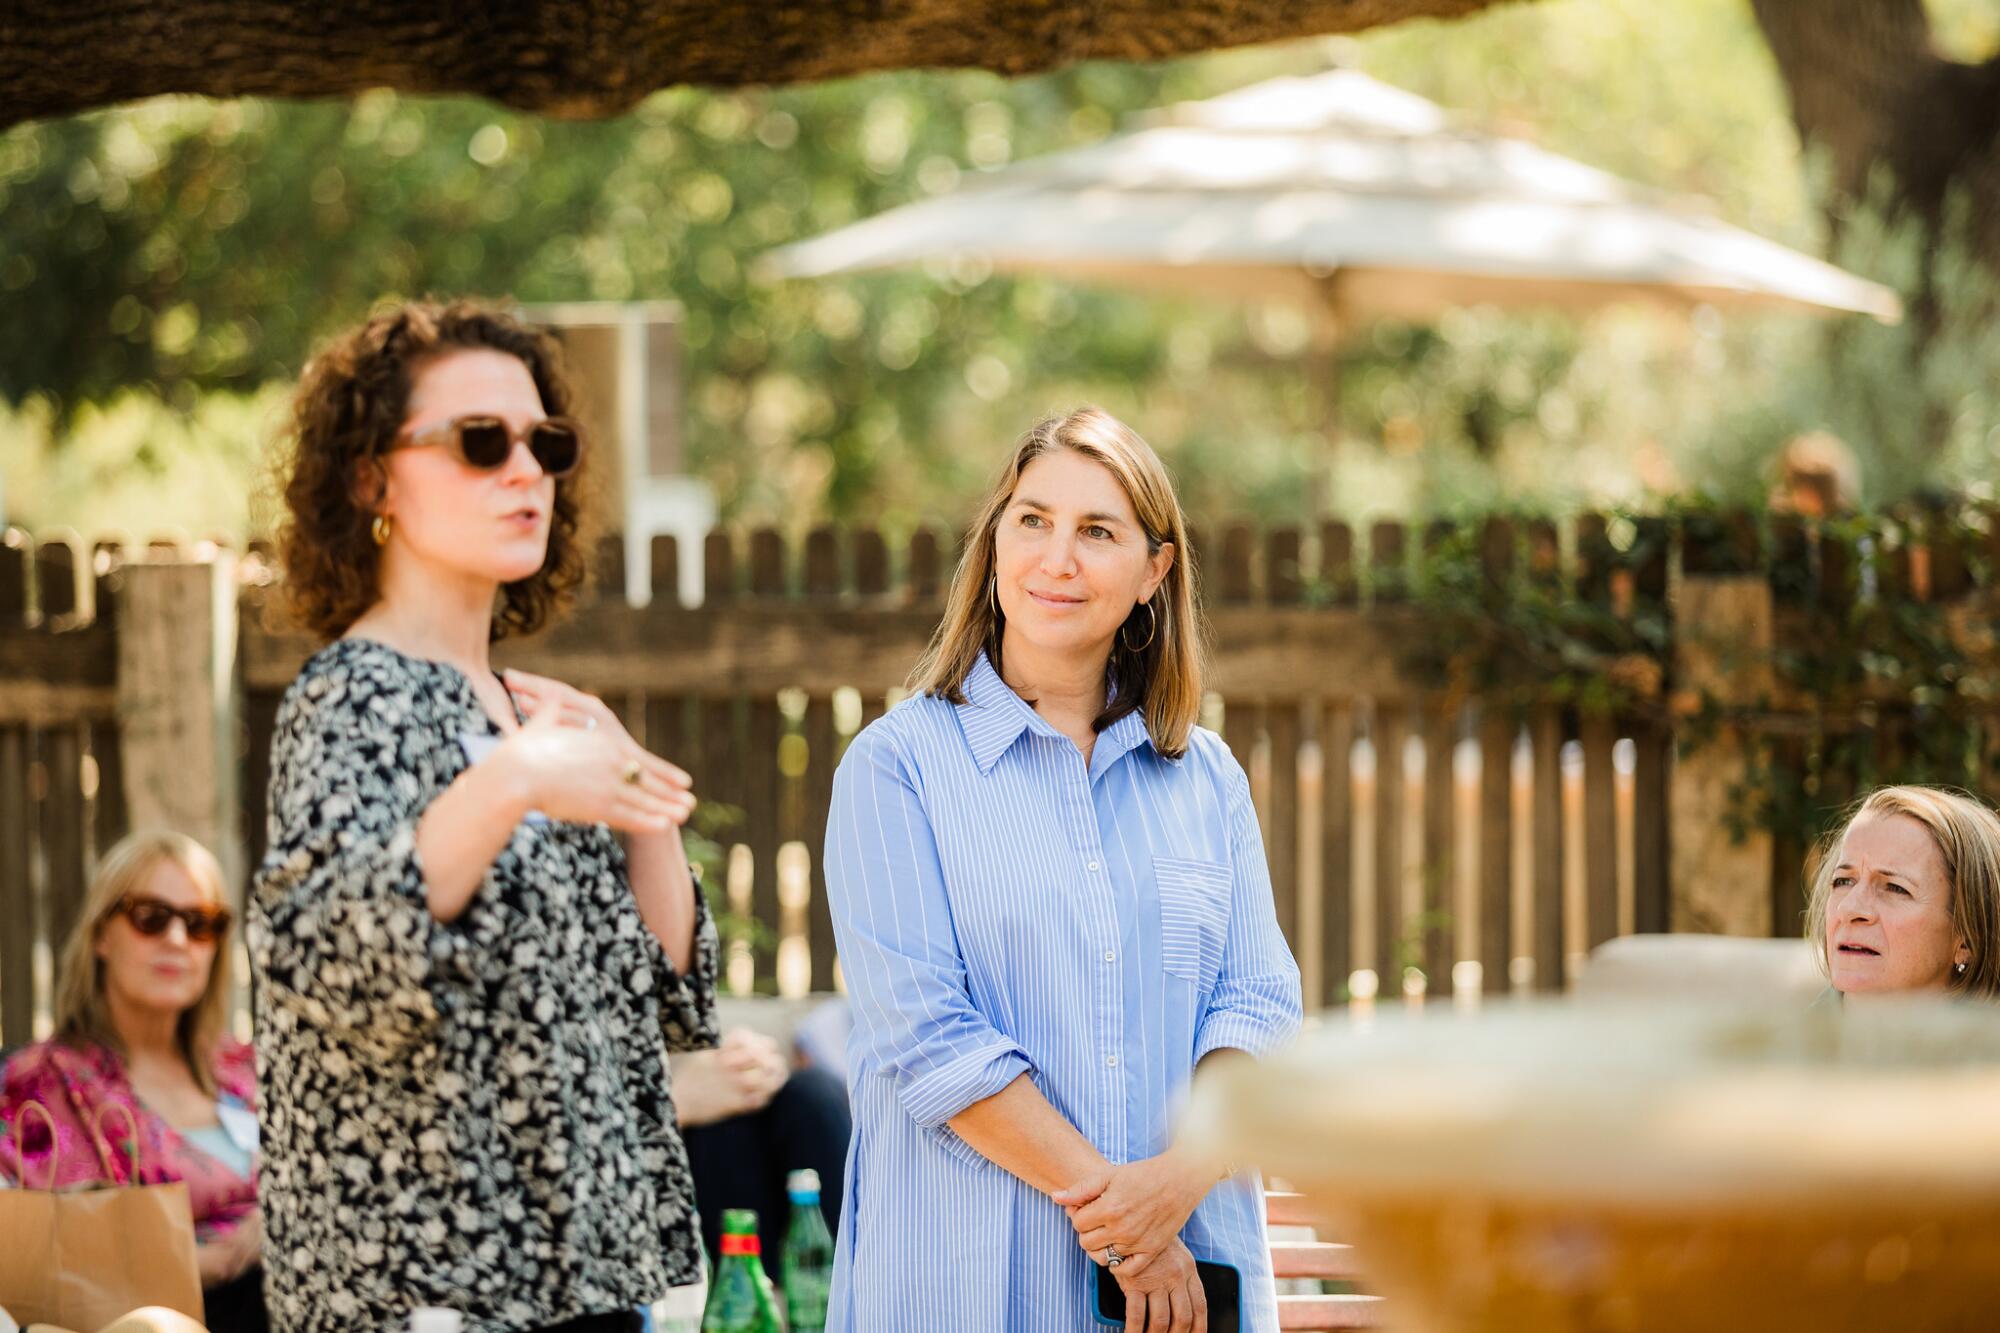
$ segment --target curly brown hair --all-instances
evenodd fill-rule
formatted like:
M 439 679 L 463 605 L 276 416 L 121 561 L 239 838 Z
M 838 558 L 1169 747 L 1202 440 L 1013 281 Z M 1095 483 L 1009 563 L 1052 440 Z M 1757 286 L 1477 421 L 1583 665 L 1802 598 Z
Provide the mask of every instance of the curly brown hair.
M 529 370 L 547 414 L 571 415 L 575 396 L 553 339 L 494 305 L 463 299 L 444 302 L 423 299 L 388 308 L 325 344 L 304 370 L 293 399 L 288 435 L 290 446 L 277 482 L 282 507 L 275 539 L 291 612 L 304 627 L 327 640 L 343 634 L 378 598 L 379 549 L 370 534 L 373 514 L 356 493 L 359 473 L 387 450 L 406 420 L 414 369 L 426 358 L 460 348 L 489 348 L 517 357 Z M 570 600 L 585 573 L 578 470 L 556 483 L 546 558 L 535 575 L 503 585 L 495 607 L 492 638 L 535 631 Z

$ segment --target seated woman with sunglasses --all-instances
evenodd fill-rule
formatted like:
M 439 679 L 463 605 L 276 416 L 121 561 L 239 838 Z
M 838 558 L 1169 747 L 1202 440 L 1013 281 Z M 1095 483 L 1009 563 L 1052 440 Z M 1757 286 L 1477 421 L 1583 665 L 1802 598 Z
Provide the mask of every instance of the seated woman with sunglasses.
M 207 849 L 179 834 L 160 832 L 129 836 L 104 855 L 59 962 L 54 1037 L 11 1056 L 0 1080 L 0 1173 L 34 1189 L 132 1181 L 128 1138 L 137 1129 L 139 1184 L 185 1182 L 192 1205 L 208 1326 L 217 1333 L 265 1329 L 255 1165 L 255 1084 L 250 1049 L 225 1035 L 230 920 L 221 869 Z M 28 1102 L 40 1103 L 51 1119 L 20 1118 Z M 26 1161 L 17 1158 L 11 1128 L 20 1125 Z
M 272 1315 L 291 1331 L 402 1327 L 416 1306 L 454 1308 L 477 1330 L 635 1330 L 639 1308 L 700 1276 L 700 1236 L 664 1053 L 715 1044 L 716 936 L 682 850 L 679 828 L 694 808 L 688 775 L 639 747 L 604 703 L 550 679 L 491 670 L 489 643 L 538 628 L 581 577 L 576 474 L 584 449 L 551 341 L 500 312 L 470 303 L 410 303 L 333 340 L 307 369 L 297 392 L 279 545 L 287 592 L 305 625 L 332 642 L 306 663 L 278 711 L 271 764 L 270 849 L 255 877 L 247 925 L 257 985 L 256 1037 L 263 1080 L 264 1209 Z

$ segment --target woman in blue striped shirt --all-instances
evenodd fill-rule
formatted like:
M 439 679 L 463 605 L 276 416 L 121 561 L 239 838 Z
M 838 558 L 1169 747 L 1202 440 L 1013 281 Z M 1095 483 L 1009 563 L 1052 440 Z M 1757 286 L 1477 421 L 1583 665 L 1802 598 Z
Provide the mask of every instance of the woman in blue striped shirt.
M 839 1236 L 830 1332 L 1077 1333 L 1093 1328 L 1091 1264 L 1104 1265 L 1127 1295 L 1128 1329 L 1176 1333 L 1207 1328 L 1196 1257 L 1240 1269 L 1244 1330 L 1277 1328 L 1259 1186 L 1175 1144 L 1173 1118 L 1199 1065 L 1264 1052 L 1292 1036 L 1302 1015 L 1298 971 L 1276 922 L 1267 867 L 1245 775 L 1217 735 L 1199 727 L 1203 641 L 1181 509 L 1161 461 L 1131 429 L 1089 408 L 1036 426 L 1019 443 L 980 512 L 912 696 L 858 736 L 839 765 L 825 853 L 832 918 L 855 1019 L 850 1076 L 855 1122 Z

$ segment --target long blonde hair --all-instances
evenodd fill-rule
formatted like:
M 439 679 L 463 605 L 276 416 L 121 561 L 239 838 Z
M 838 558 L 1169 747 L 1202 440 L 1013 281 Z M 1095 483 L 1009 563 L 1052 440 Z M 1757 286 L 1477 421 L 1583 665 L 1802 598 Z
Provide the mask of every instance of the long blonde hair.
M 1100 732 L 1130 712 L 1140 711 L 1156 749 L 1170 758 L 1184 754 L 1201 709 L 1206 647 L 1184 514 L 1164 464 L 1139 434 L 1101 409 L 1085 407 L 1065 415 L 1046 418 L 1023 435 L 982 503 L 948 593 L 945 615 L 910 679 L 910 689 L 964 704 L 963 685 L 983 650 L 999 668 L 1004 619 L 993 593 L 997 527 L 1028 464 L 1044 454 L 1067 449 L 1102 465 L 1118 480 L 1133 506 L 1152 553 L 1171 543 L 1175 555 L 1163 580 L 1147 604 L 1153 631 L 1137 651 L 1128 646 L 1127 629 L 1137 638 L 1147 621 L 1137 607 L 1115 636 L 1110 661 L 1112 696 L 1093 726 Z
M 1811 864 L 1806 929 L 1823 972 L 1829 970 L 1826 912 L 1840 845 L 1849 829 L 1862 817 L 1907 815 L 1927 828 L 1940 854 L 1948 882 L 1950 919 L 1971 955 L 1964 972 L 1952 970 L 1946 987 L 1951 993 L 2000 1000 L 2000 816 L 1978 799 L 1952 789 L 1915 785 L 1881 787 L 1855 802 L 1840 825 L 1819 842 Z
M 105 992 L 102 961 L 96 954 L 97 937 L 124 898 L 137 890 L 157 865 L 168 861 L 183 871 L 215 906 L 227 906 L 224 876 L 216 858 L 196 840 L 171 830 L 134 833 L 120 840 L 100 859 L 79 917 L 61 951 L 55 1000 L 54 1033 L 56 1040 L 75 1046 L 95 1044 L 124 1055 L 123 1044 L 112 1022 Z M 209 1095 L 214 1096 L 213 1052 L 225 1025 L 230 983 L 230 930 L 227 926 L 217 937 L 207 984 L 199 1000 L 181 1015 L 176 1027 L 176 1042 L 198 1085 Z

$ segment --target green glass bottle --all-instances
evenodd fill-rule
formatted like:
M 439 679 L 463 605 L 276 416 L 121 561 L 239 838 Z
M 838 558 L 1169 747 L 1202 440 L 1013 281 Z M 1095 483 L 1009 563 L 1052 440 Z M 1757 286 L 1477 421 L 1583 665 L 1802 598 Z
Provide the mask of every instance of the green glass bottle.
M 719 1261 L 711 1278 L 708 1298 L 701 1325 L 702 1333 L 783 1333 L 772 1289 L 761 1261 L 756 1212 L 749 1210 L 726 1210 L 723 1215 Z
M 793 1207 L 781 1257 L 781 1279 L 790 1333 L 822 1333 L 826 1322 L 834 1254 L 833 1240 L 820 1207 L 820 1182 L 815 1170 L 795 1170 L 788 1176 L 788 1193 Z

